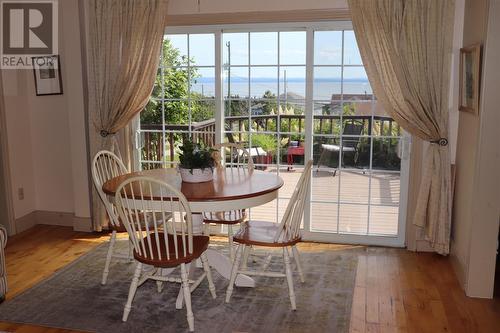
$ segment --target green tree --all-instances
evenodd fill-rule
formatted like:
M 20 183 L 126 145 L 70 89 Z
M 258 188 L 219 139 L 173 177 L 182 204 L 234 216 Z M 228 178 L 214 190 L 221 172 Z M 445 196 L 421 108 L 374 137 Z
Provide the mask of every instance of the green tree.
M 165 123 L 170 124 L 186 124 L 189 118 L 188 109 L 189 86 L 190 80 L 195 83 L 199 75 L 195 67 L 187 67 L 189 60 L 186 56 L 181 56 L 179 50 L 174 47 L 168 39 L 164 39 L 162 47 L 162 56 L 160 66 L 158 70 L 150 100 L 145 109 L 141 114 L 141 123 L 146 124 L 162 124 L 162 104 L 164 105 L 165 113 Z
M 268 115 L 272 113 L 272 112 L 276 113 L 278 112 L 277 108 L 276 95 L 270 91 L 266 90 L 261 98 L 266 99 L 268 99 L 262 102 L 263 106 L 263 114 Z

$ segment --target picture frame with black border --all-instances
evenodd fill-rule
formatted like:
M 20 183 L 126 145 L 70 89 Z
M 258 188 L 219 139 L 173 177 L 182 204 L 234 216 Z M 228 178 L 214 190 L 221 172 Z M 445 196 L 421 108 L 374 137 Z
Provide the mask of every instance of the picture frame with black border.
M 59 55 L 46 56 L 32 57 L 32 61 L 35 84 L 35 88 L 36 96 L 59 95 L 63 95 L 63 89 L 61 69 L 60 60 Z
M 460 63 L 459 94 L 459 110 L 472 113 L 479 116 L 479 100 L 480 84 L 481 52 L 481 44 L 474 44 L 460 49 Z

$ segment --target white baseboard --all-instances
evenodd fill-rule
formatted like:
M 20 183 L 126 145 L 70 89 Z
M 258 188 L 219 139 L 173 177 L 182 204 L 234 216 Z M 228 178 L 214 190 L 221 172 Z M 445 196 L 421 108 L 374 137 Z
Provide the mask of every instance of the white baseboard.
M 36 215 L 36 223 L 39 224 L 51 225 L 68 226 L 73 226 L 73 220 L 74 214 L 65 212 L 42 211 L 35 211 Z
M 75 231 L 88 232 L 93 232 L 91 219 L 90 217 L 86 218 L 73 216 L 73 228 Z
M 20 218 L 16 219 L 16 233 L 19 233 L 28 229 L 38 224 L 52 225 L 65 226 L 71 227 L 76 231 L 88 232 L 92 232 L 92 228 L 91 219 L 89 218 L 76 217 L 73 213 L 63 212 L 43 211 L 37 210 L 39 211 L 34 211 Z
M 32 212 L 27 214 L 15 220 L 15 234 L 20 233 L 31 228 L 37 224 L 36 221 L 36 215 L 35 211 Z
M 461 287 L 465 292 L 466 288 L 466 268 L 464 264 L 462 263 L 460 259 L 456 254 L 452 246 L 452 250 L 450 254 L 450 259 L 451 265 L 454 271 L 458 281 Z

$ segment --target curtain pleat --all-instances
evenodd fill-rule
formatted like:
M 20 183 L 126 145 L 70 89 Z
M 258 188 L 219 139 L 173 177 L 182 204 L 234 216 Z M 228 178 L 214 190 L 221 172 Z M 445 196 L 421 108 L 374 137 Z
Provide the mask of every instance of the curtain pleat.
M 123 157 L 130 156 L 129 152 L 121 155 L 116 134 L 127 127 L 129 123 L 147 104 L 152 91 L 159 64 L 161 46 L 166 23 L 168 0 L 89 0 L 87 20 L 88 31 L 87 52 L 89 126 L 90 158 L 101 149 L 111 150 Z M 95 189 L 92 201 L 94 228 L 98 232 L 107 224 L 106 215 Z M 130 145 L 132 140 L 122 140 Z
M 431 143 L 425 155 L 422 175 L 413 223 L 424 230 L 426 238 L 436 252 L 444 255 L 449 254 L 451 217 L 451 175 L 450 152 L 448 144 L 448 104 L 454 7 L 454 0 L 369 0 L 348 0 L 354 29 L 357 41 L 370 83 L 378 100 L 389 114 L 409 133 Z

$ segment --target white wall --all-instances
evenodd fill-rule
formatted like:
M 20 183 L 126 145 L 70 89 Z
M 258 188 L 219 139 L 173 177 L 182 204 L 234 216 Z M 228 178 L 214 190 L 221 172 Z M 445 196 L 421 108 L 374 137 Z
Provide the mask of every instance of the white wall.
M 465 277 L 467 273 L 470 232 L 470 228 L 472 219 L 471 212 L 471 201 L 472 203 L 475 163 L 478 143 L 479 123 L 479 118 L 470 113 L 460 112 L 459 121 L 456 161 L 456 179 L 453 218 L 452 231 L 452 254 L 456 259 L 460 268 L 456 271 L 463 285 L 465 282 Z M 463 37 L 463 45 L 469 45 L 475 43 L 484 43 L 486 36 L 486 29 L 488 0 L 476 0 L 474 1 L 466 0 Z
M 26 87 L 27 83 L 27 76 L 24 71 L 6 70 L 2 70 L 3 88 L 5 108 L 5 116 L 7 131 L 7 136 L 9 147 L 9 163 L 11 175 L 11 191 L 13 199 L 14 217 L 19 218 L 32 212 L 35 208 L 35 183 L 34 176 L 31 125 L 31 118 Z M 18 188 L 24 188 L 24 200 L 19 200 L 18 195 Z
M 241 12 L 264 11 L 290 10 L 333 9 L 347 9 L 347 0 L 311 0 L 307 1 L 301 0 L 259 0 L 245 1 L 223 0 L 200 0 L 199 5 L 198 0 L 169 0 L 169 15 L 199 14 L 226 13 Z
M 34 77 L 28 76 L 27 83 L 28 106 L 30 111 L 32 152 L 35 196 L 35 210 L 42 210 L 60 212 L 73 212 L 73 191 L 71 175 L 71 162 L 68 117 L 68 112 L 65 95 L 43 96 L 35 96 Z M 61 58 L 63 71 L 65 67 L 65 60 Z
M 59 1 L 59 52 L 61 60 L 64 94 L 51 96 L 35 96 L 33 72 L 29 70 L 2 70 L 6 115 L 6 120 L 9 149 L 9 157 L 14 205 L 14 216 L 18 219 L 36 210 L 70 213 L 74 213 L 76 217 L 90 217 L 88 190 L 88 184 L 83 97 L 78 6 L 78 0 Z M 24 200 L 18 199 L 18 191 L 20 187 L 24 187 Z
M 500 84 L 500 73 L 498 61 L 500 57 L 500 41 L 497 37 L 500 33 L 500 0 L 466 0 L 463 42 L 465 46 L 477 43 L 483 44 L 483 61 L 479 116 L 470 113 L 460 112 L 456 163 L 457 169 L 454 208 L 452 255 L 455 260 L 455 268 L 468 296 L 491 297 L 493 293 L 493 286 L 500 212 L 500 178 L 497 173 L 500 168 L 500 154 L 498 133 L 500 96 L 497 91 Z

